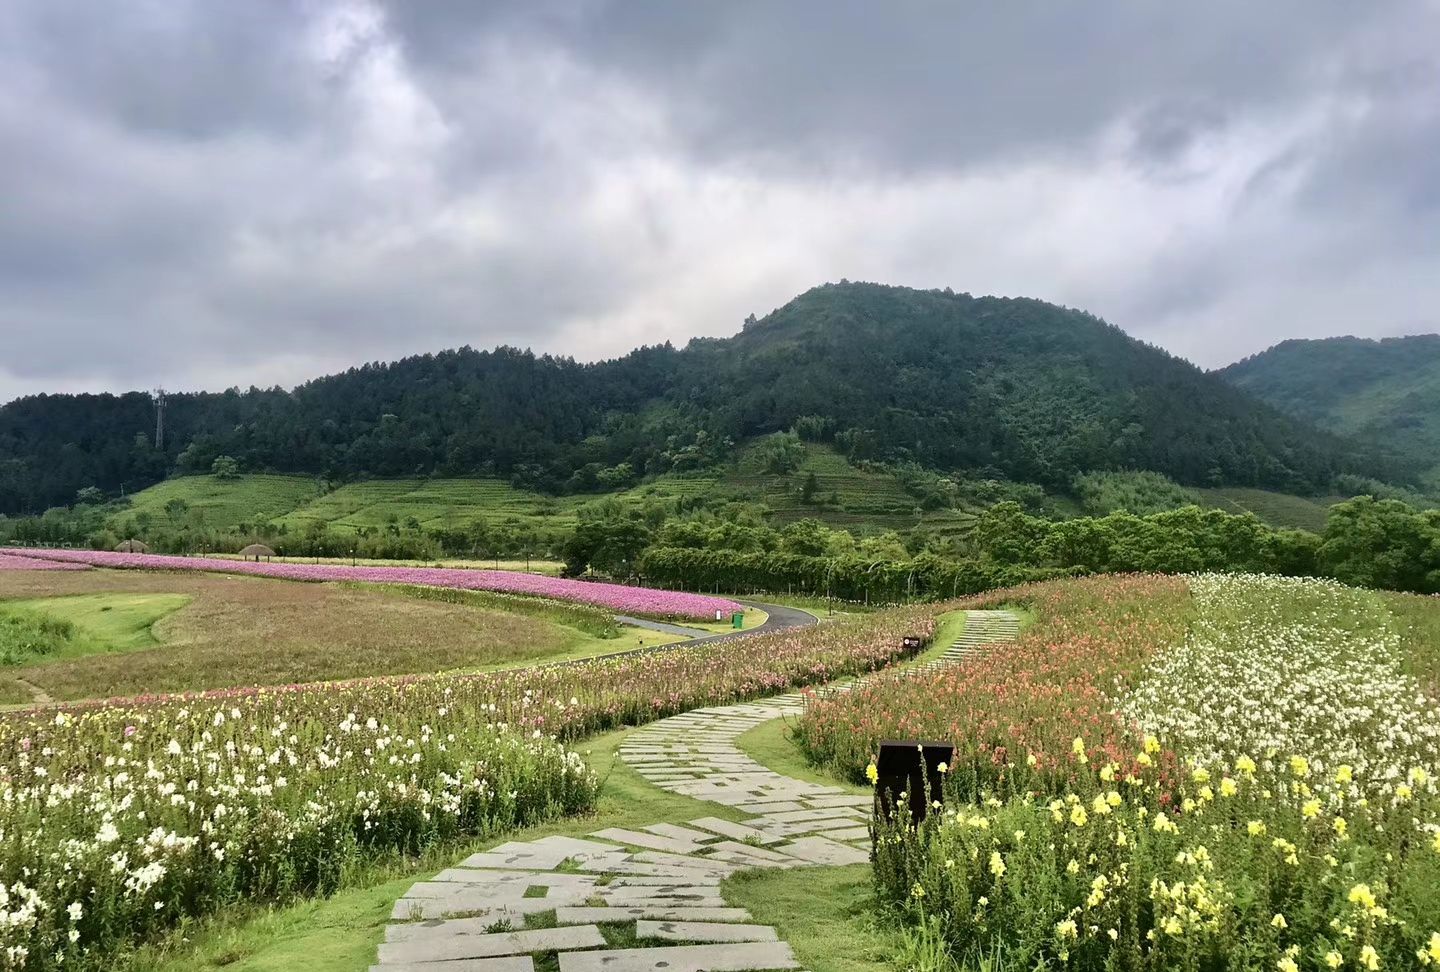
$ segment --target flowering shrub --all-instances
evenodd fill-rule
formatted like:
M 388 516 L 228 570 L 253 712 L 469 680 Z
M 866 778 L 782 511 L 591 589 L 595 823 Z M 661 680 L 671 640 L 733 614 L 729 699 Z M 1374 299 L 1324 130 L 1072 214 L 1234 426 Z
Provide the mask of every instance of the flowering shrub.
M 84 570 L 89 568 L 89 564 L 61 562 L 14 554 L 7 551 L 0 551 L 0 571 L 7 570 Z
M 721 644 L 525 670 L 383 679 L 110 702 L 0 716 L 0 968 L 44 969 L 102 959 L 121 943 L 144 938 L 234 901 L 265 902 L 333 889 L 356 857 L 417 849 L 469 834 L 484 834 L 584 808 L 594 799 L 595 780 L 561 742 L 616 726 L 880 667 L 904 654 L 903 635 L 932 633 L 930 612 L 918 608 L 796 631 L 752 635 Z
M 956 765 L 946 767 L 946 805 L 915 829 L 902 820 L 877 822 L 877 887 L 911 922 L 912 948 L 945 951 L 976 966 L 1001 956 L 1007 968 L 1255 969 L 1407 968 L 1440 964 L 1440 803 L 1436 706 L 1402 670 L 1401 650 L 1381 596 L 1324 582 L 1269 577 L 1190 577 L 1191 603 L 1171 583 L 1132 578 L 1044 586 L 1025 595 L 1042 616 L 1013 654 L 1028 670 L 982 659 L 949 676 L 958 687 L 947 693 L 945 681 L 886 682 L 880 695 L 853 701 L 874 707 L 880 720 L 912 704 L 932 720 L 912 727 L 957 741 Z M 813 706 L 802 730 L 812 750 L 853 761 L 864 747 L 832 738 L 851 732 L 909 735 L 904 723 L 867 725 L 839 699 Z M 998 710 L 988 723 L 974 708 Z M 1115 585 L 1109 598 L 1092 585 Z
M 528 594 L 600 606 L 616 612 L 688 619 L 713 619 L 717 610 L 727 615 L 743 608 L 732 600 L 704 595 L 567 579 L 518 572 L 453 568 L 354 566 L 263 562 L 104 551 L 44 549 L 29 551 L 33 557 L 51 561 L 124 569 L 192 570 L 253 575 L 303 581 L 358 581 L 431 586 Z

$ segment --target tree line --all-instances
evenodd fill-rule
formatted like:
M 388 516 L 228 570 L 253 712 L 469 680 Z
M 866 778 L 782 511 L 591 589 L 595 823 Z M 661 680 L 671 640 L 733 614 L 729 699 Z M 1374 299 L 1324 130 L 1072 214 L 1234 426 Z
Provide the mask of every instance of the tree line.
M 1322 489 L 1340 472 L 1372 474 L 1402 482 L 1416 474 L 1406 461 L 1321 432 L 1088 314 L 1036 301 L 844 283 L 814 288 L 729 339 L 696 339 L 682 349 L 663 344 L 592 365 L 511 348 L 482 351 L 465 348 L 359 367 L 287 390 L 276 388 L 168 395 L 164 441 L 154 441 L 155 409 L 147 394 L 30 396 L 0 406 L 0 514 L 36 513 L 69 502 L 78 490 L 93 486 L 109 497 L 135 491 L 176 472 L 204 472 L 221 456 L 233 457 L 240 471 L 308 473 L 334 481 L 433 474 L 498 476 L 546 493 L 606 492 L 660 474 L 714 467 L 733 460 L 737 443 L 792 429 L 807 440 L 827 442 L 853 462 L 873 461 L 942 472 L 983 471 L 983 477 L 1066 488 L 1081 470 L 1153 469 L 1184 485 L 1245 485 L 1302 493 Z

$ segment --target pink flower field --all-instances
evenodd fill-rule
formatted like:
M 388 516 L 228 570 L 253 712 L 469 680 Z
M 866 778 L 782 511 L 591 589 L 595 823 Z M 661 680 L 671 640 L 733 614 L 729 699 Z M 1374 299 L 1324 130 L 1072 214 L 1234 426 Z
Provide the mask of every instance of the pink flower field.
M 80 569 L 85 566 L 150 570 L 189 570 L 252 575 L 310 582 L 337 581 L 408 584 L 531 595 L 587 604 L 622 613 L 698 620 L 713 619 L 717 609 L 726 615 L 743 607 L 732 600 L 711 596 L 558 578 L 516 572 L 472 569 L 356 566 L 261 562 L 105 551 L 37 549 L 14 559 L 48 564 L 52 568 Z
M 62 562 L 14 554 L 6 551 L 0 551 L 0 571 L 13 570 L 81 570 L 88 569 L 89 565 L 84 563 Z

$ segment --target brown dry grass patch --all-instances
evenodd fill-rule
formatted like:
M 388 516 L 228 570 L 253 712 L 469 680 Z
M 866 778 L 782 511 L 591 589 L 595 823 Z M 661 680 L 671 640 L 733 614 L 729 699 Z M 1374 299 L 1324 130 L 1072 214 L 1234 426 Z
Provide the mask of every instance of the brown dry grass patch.
M 29 695 L 14 679 L 23 678 L 57 699 L 75 699 L 415 673 L 522 663 L 563 654 L 586 636 L 548 621 L 463 605 L 424 600 L 351 587 L 227 575 L 94 570 L 81 572 L 0 572 L 0 599 L 95 593 L 182 593 L 195 599 L 154 626 L 157 648 L 12 668 L 0 673 L 0 701 L 17 701 Z

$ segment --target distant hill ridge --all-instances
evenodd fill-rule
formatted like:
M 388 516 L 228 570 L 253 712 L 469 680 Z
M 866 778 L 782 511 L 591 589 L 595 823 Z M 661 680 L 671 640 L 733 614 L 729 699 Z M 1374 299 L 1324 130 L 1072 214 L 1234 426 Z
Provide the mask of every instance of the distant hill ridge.
M 1375 339 L 1352 337 L 1289 340 L 1216 372 L 1220 377 L 1285 412 L 1430 466 L 1440 465 L 1440 334 Z
M 613 491 L 652 475 L 716 467 L 733 455 L 735 442 L 797 426 L 851 460 L 910 462 L 939 471 L 974 470 L 1019 481 L 1066 487 L 1079 470 L 1153 469 L 1188 485 L 1261 487 L 1301 493 L 1321 491 L 1338 471 L 1405 479 L 1413 469 L 1274 409 L 1242 390 L 1081 311 L 1032 300 L 844 282 L 813 288 L 729 338 L 643 348 L 615 360 L 589 364 L 507 348 L 487 352 L 464 348 L 351 369 L 295 388 L 170 395 L 164 450 L 148 441 L 154 415 L 147 395 L 40 395 L 0 407 L 0 514 L 32 511 L 70 501 L 82 487 L 133 490 L 177 471 L 204 471 L 220 454 L 235 457 L 244 470 L 307 473 L 328 478 L 491 475 L 546 492 Z

